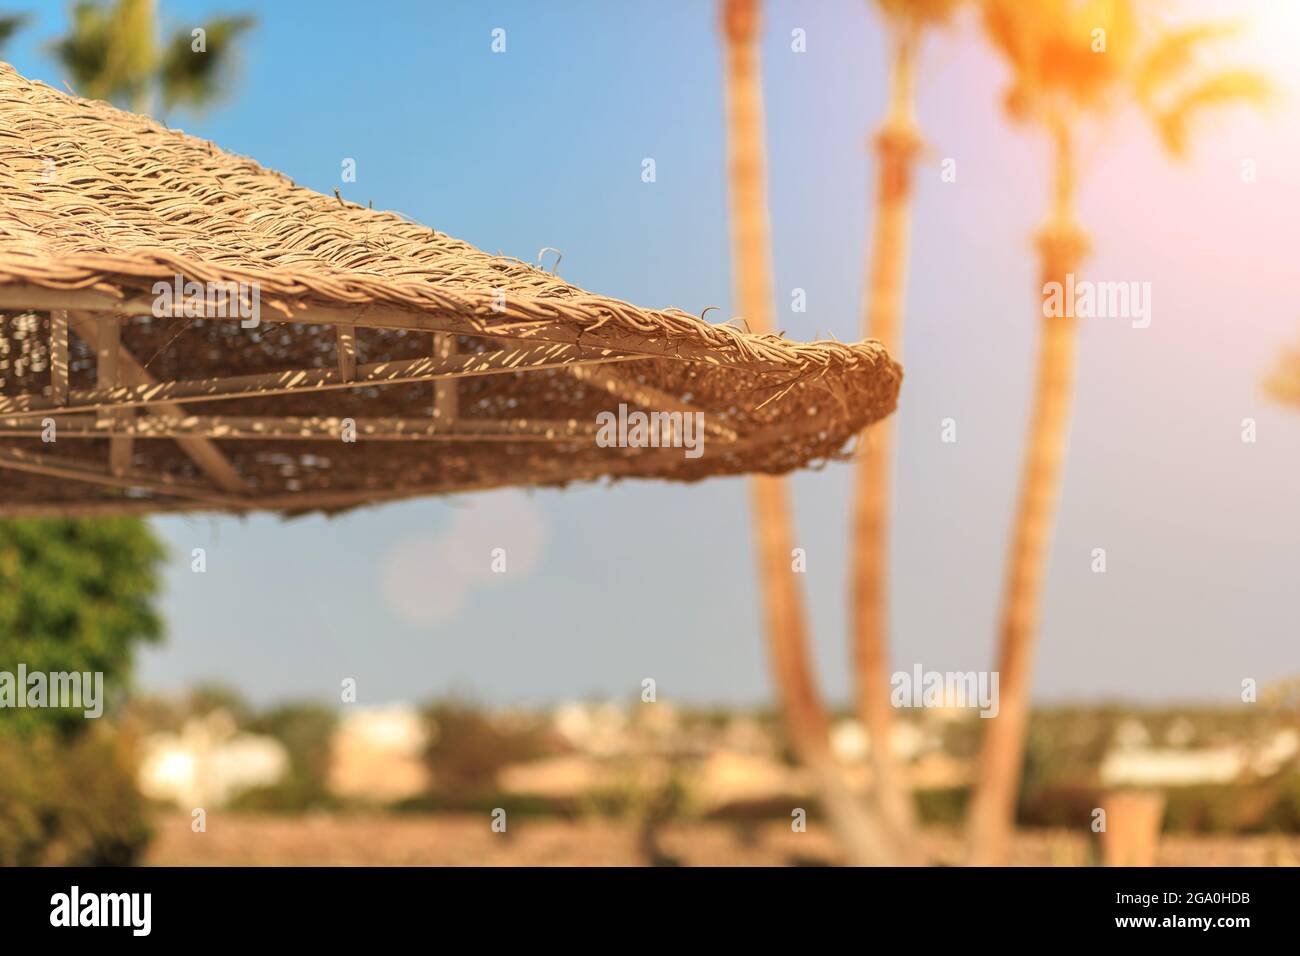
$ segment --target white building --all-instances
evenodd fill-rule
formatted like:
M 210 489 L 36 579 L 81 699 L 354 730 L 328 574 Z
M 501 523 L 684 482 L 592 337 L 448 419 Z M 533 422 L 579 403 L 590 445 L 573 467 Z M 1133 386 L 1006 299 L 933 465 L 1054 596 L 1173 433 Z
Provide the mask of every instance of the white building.
M 1185 786 L 1199 784 L 1230 783 L 1248 773 L 1268 777 L 1300 751 L 1300 733 L 1291 729 L 1278 731 L 1266 739 L 1254 744 L 1236 744 L 1202 748 L 1165 748 L 1140 745 L 1120 746 L 1106 754 L 1100 767 L 1101 782 L 1108 785 L 1151 786 Z
M 143 794 L 153 799 L 168 801 L 188 809 L 221 807 L 246 790 L 279 782 L 289 770 L 289 755 L 283 744 L 271 737 L 238 732 L 233 719 L 224 710 L 216 710 L 205 716 L 187 720 L 179 733 L 155 733 L 144 739 L 142 746 L 142 759 L 138 774 L 138 783 Z
M 332 740 L 329 786 L 331 791 L 339 796 L 379 802 L 391 802 L 419 795 L 428 788 L 429 775 L 424 753 L 430 738 L 426 722 L 418 710 L 408 705 L 399 704 L 394 706 L 346 709 L 341 717 Z

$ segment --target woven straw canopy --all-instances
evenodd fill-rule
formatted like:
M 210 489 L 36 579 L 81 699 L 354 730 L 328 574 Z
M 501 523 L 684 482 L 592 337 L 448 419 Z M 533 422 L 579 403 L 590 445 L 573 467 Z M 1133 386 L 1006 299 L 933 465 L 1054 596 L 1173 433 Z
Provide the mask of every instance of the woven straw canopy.
M 406 219 L 302 188 L 276 172 L 143 118 L 27 80 L 0 64 L 0 515 L 182 510 L 334 511 L 377 501 L 508 485 L 551 486 L 612 476 L 685 480 L 752 472 L 779 473 L 839 455 L 855 433 L 893 410 L 902 373 L 879 344 L 797 343 L 711 323 L 678 310 L 647 310 L 582 290 L 522 261 L 492 255 Z M 599 441 L 602 426 L 621 404 L 633 438 L 622 447 Z M 659 413 L 659 447 L 633 447 L 637 411 Z M 679 446 L 702 420 L 702 454 Z

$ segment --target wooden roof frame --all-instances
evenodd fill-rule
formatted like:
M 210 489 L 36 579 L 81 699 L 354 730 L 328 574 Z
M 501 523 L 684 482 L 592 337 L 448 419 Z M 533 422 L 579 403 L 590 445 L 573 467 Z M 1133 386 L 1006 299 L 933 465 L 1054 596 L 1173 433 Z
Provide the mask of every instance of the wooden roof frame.
M 0 312 L 48 312 L 51 320 L 50 396 L 0 396 L 0 438 L 41 436 L 45 419 L 54 419 L 60 439 L 111 439 L 109 461 L 101 468 L 0 448 L 0 468 L 159 494 L 188 511 L 195 502 L 228 511 L 329 507 L 356 497 L 348 491 L 251 496 L 243 479 L 212 440 L 340 440 L 345 420 L 335 417 L 186 415 L 185 403 L 422 382 L 435 386 L 434 418 L 383 418 L 352 420 L 356 441 L 446 442 L 555 441 L 597 434 L 594 422 L 525 418 L 460 420 L 457 416 L 457 379 L 558 368 L 646 411 L 691 413 L 704 411 L 651 386 L 619 376 L 615 364 L 652 357 L 716 363 L 717 356 L 689 345 L 659 347 L 651 340 L 590 333 L 587 345 L 567 327 L 546 320 L 503 327 L 388 308 L 360 307 L 354 313 L 333 307 L 309 306 L 288 315 L 278 314 L 271 320 L 335 326 L 337 367 L 159 382 L 118 340 L 121 320 L 154 313 L 153 301 L 142 297 L 118 299 L 97 292 L 0 285 Z M 357 327 L 430 332 L 429 358 L 358 365 L 354 349 Z M 211 483 L 198 485 L 129 469 L 130 446 L 134 440 L 173 439 Z M 68 381 L 69 332 L 82 339 L 95 354 L 97 383 L 94 390 L 72 390 Z M 503 346 L 496 352 L 459 355 L 454 351 L 457 333 L 488 338 Z M 742 439 L 734 430 L 704 418 L 706 430 L 715 440 L 734 443 Z M 43 515 L 67 510 L 32 504 L 8 509 L 11 514 Z M 408 489 L 401 497 L 447 492 L 447 488 Z M 594 343 L 609 339 L 634 351 L 617 351 Z M 120 502 L 103 510 L 121 513 Z

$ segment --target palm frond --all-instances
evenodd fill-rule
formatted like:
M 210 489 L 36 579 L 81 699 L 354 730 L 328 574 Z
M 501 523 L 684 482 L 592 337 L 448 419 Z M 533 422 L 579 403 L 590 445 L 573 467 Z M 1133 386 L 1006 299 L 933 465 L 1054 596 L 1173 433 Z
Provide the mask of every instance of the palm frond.
M 74 5 L 70 14 L 70 27 L 66 34 L 51 45 L 51 52 L 69 74 L 73 87 L 82 95 L 96 99 L 107 98 L 109 82 L 106 67 L 110 42 L 110 21 L 108 9 L 92 0 L 83 0 Z
M 115 95 L 135 100 L 148 89 L 157 66 L 157 54 L 155 36 L 155 13 L 152 0 L 117 0 L 110 15 L 111 29 L 107 68 L 116 86 Z
M 1287 349 L 1281 356 L 1275 367 L 1264 381 L 1265 391 L 1275 399 L 1300 406 L 1300 349 Z
M 188 29 L 179 29 L 165 47 L 160 74 L 164 103 L 169 108 L 176 105 L 201 107 L 214 101 L 220 94 L 235 54 L 236 39 L 255 26 L 256 20 L 250 16 L 228 16 L 214 19 L 204 24 L 206 51 L 196 52 L 193 48 L 193 36 Z
M 145 0 L 81 0 L 72 7 L 69 31 L 51 45 L 51 52 L 71 76 L 71 81 L 78 92 L 91 98 L 118 101 L 129 100 L 139 95 L 148 86 L 154 66 L 152 6 Z
M 27 23 L 29 17 L 25 14 L 16 14 L 14 15 L 0 16 L 0 48 L 23 26 Z
M 958 7 L 962 6 L 967 0 L 875 0 L 876 6 L 886 19 L 897 21 L 908 20 L 920 26 L 940 25 L 948 22 Z
M 1028 67 L 1030 59 L 1031 36 L 1034 32 L 1029 22 L 1036 17 L 1034 11 L 1015 0 L 983 0 L 981 7 L 983 27 L 985 33 L 995 47 L 1009 62 L 1013 70 L 1018 72 Z
M 1240 105 L 1262 106 L 1272 98 L 1274 90 L 1268 79 L 1257 72 L 1242 69 L 1223 72 L 1210 77 L 1179 93 L 1170 106 L 1157 112 L 1155 119 L 1158 131 L 1164 144 L 1175 157 L 1186 158 L 1190 129 L 1192 122 L 1211 110 L 1219 110 Z
M 983 31 L 1012 68 L 1012 83 L 1006 99 L 1009 113 L 1016 119 L 1042 118 L 1052 104 L 1066 103 L 1080 108 L 1103 108 L 1130 68 L 1138 31 L 1138 20 L 1131 0 L 981 0 Z
M 1240 25 L 1233 23 L 1207 23 L 1176 30 L 1159 37 L 1137 67 L 1134 82 L 1137 97 L 1140 103 L 1151 104 L 1162 88 L 1179 79 L 1197 62 L 1198 55 L 1206 44 L 1237 33 Z

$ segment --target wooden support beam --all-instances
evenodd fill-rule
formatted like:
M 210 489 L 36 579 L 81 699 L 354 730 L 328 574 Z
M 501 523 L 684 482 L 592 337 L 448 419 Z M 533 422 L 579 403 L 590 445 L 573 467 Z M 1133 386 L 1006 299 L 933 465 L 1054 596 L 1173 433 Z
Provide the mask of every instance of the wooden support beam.
M 85 414 L 57 414 L 58 437 L 72 439 L 102 439 L 118 436 L 144 440 L 188 440 L 211 439 L 232 441 L 277 439 L 281 440 L 340 441 L 343 418 L 336 416 L 215 416 L 164 413 L 141 415 L 121 427 Z M 356 439 L 374 441 L 486 442 L 594 440 L 601 428 L 594 420 L 518 418 L 506 419 L 462 418 L 448 428 L 425 418 L 354 418 Z M 712 436 L 733 452 L 818 433 L 825 428 L 821 422 L 814 420 L 799 426 L 783 425 L 770 430 L 758 430 L 741 435 L 731 432 Z M 38 419 L 28 416 L 0 416 L 0 439 L 41 437 L 43 430 Z
M 122 498 L 118 499 L 67 499 L 59 501 L 15 502 L 0 505 L 0 518 L 6 519 L 23 518 L 61 518 L 138 515 L 147 516 L 164 513 L 185 514 L 205 511 L 237 513 L 237 509 L 220 507 L 207 508 L 190 501 L 180 499 L 140 498 L 136 499 Z
M 97 335 L 96 358 L 97 383 L 100 390 L 111 390 L 122 384 L 120 370 L 120 343 L 121 321 L 118 316 L 109 314 L 96 316 Z M 109 470 L 114 475 L 124 475 L 131 467 L 132 445 L 130 437 L 115 437 L 110 439 Z M 98 413 L 101 421 L 115 428 L 123 426 L 134 411 L 130 409 L 111 409 L 101 408 Z
M 304 417 L 168 415 L 143 415 L 122 426 L 83 415 L 61 415 L 56 419 L 59 439 L 101 439 L 119 434 L 139 439 L 175 439 L 193 437 L 227 440 L 340 440 L 343 418 L 330 416 Z M 594 438 L 599 429 L 594 421 L 534 419 L 459 419 L 454 426 L 444 426 L 426 418 L 354 419 L 357 440 L 466 442 L 555 441 Z M 43 431 L 37 419 L 0 418 L 0 438 L 38 437 Z
M 247 485 L 221 451 L 205 438 L 185 438 L 177 440 L 179 445 L 219 488 L 228 493 L 239 494 L 247 491 Z M 129 352 L 119 347 L 118 352 L 119 369 L 126 385 L 140 387 L 148 387 L 156 384 L 157 380 L 132 357 Z M 93 317 L 84 313 L 72 312 L 70 318 L 77 334 L 89 345 L 98 351 L 98 328 Z M 156 407 L 163 413 L 179 415 L 183 413 L 181 407 L 164 403 Z
M 433 415 L 437 425 L 450 426 L 455 422 L 458 416 L 458 401 L 457 382 L 453 379 L 449 380 L 434 381 L 434 402 Z M 432 357 L 443 362 L 451 359 L 457 352 L 456 335 L 449 333 L 434 333 Z
M 224 502 L 174 502 L 158 501 L 86 502 L 14 504 L 0 504 L 0 517 L 28 517 L 132 513 L 200 511 L 221 511 L 242 512 L 250 509 L 295 513 L 316 510 L 336 510 L 373 505 L 411 498 L 474 492 L 505 486 L 510 483 L 506 475 L 494 478 L 465 483 L 435 483 L 377 489 L 333 489 L 297 492 L 278 492 L 270 490 L 263 496 L 253 499 L 242 499 L 232 496 Z M 580 471 L 564 476 L 569 481 L 595 481 L 606 477 L 639 474 L 645 469 L 645 458 L 667 461 L 682 461 L 681 449 L 645 449 L 629 453 L 627 449 L 609 449 L 613 457 L 593 461 L 589 471 Z M 751 441 L 746 437 L 738 442 L 743 447 Z M 176 494 L 175 490 L 167 490 L 165 494 Z
M 120 384 L 118 380 L 120 341 L 120 322 L 117 316 L 109 315 L 100 315 L 95 317 L 97 333 L 95 342 L 97 382 L 100 390 L 109 390 L 116 387 Z
M 336 509 L 377 504 L 411 498 L 470 492 L 506 486 L 511 484 L 507 476 L 460 485 L 429 484 L 360 490 L 335 489 L 287 494 L 272 494 L 258 502 L 258 507 L 280 511 L 304 511 L 316 509 Z M 665 461 L 683 461 L 682 449 L 647 449 L 633 450 L 610 448 L 613 457 L 592 461 L 589 469 L 565 478 L 571 481 L 597 481 L 605 478 L 642 474 L 647 458 Z
M 64 411 L 71 413 L 96 410 L 102 406 L 112 408 L 147 407 L 171 404 L 317 392 L 363 385 L 376 386 L 432 381 L 437 379 L 513 373 L 563 367 L 576 363 L 611 363 L 637 359 L 601 349 L 586 349 L 559 343 L 516 347 L 495 352 L 458 354 L 447 360 L 428 358 L 361 365 L 353 382 L 344 382 L 336 369 L 302 369 L 283 372 L 151 383 L 112 389 L 74 390 Z M 0 417 L 35 417 L 57 407 L 47 399 L 34 395 L 0 396 Z
M 345 325 L 338 325 L 336 329 L 337 335 L 337 353 L 338 367 L 341 380 L 345 382 L 351 381 L 355 378 L 357 365 L 356 354 L 356 332 L 354 327 Z
M 606 368 L 573 366 L 568 369 L 569 374 L 580 381 L 592 384 L 621 399 L 647 411 L 679 412 L 683 414 L 702 413 L 705 432 L 727 441 L 736 441 L 737 433 L 732 429 L 715 421 L 712 414 L 657 388 L 637 382 L 616 369 Z
M 51 386 L 51 399 L 57 405 L 63 405 L 67 403 L 69 392 L 69 356 L 68 315 L 66 310 L 55 310 L 50 315 Z
M 670 334 L 648 339 L 644 333 L 628 331 L 611 322 L 595 327 L 584 327 L 547 309 L 544 302 L 511 297 L 508 313 L 494 312 L 492 298 L 485 294 L 480 312 L 471 315 L 459 309 L 442 312 L 425 312 L 379 305 L 344 307 L 304 305 L 287 314 L 264 307 L 263 321 L 455 333 L 530 342 L 550 342 L 607 349 L 642 358 L 662 358 L 723 367 L 739 364 L 754 372 L 791 373 L 791 365 L 778 361 L 765 362 L 755 354 L 752 340 L 745 354 L 737 352 L 734 363 L 714 345 Z M 154 298 L 139 294 L 122 298 L 90 290 L 51 290 L 25 285 L 0 285 L 0 310 L 49 311 L 53 309 L 112 311 L 125 316 L 153 316 Z
M 106 468 L 86 462 L 76 462 L 53 458 L 16 449 L 0 449 L 0 469 L 5 469 L 123 489 L 138 490 L 186 499 L 236 510 L 245 510 L 250 502 L 235 496 L 226 495 L 206 487 L 180 481 L 165 475 L 153 475 L 132 471 L 116 474 Z

